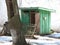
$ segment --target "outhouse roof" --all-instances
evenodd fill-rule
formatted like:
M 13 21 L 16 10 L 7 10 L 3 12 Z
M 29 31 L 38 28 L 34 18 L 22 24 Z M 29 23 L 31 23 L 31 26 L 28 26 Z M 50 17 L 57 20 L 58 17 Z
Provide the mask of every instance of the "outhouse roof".
M 18 9 L 27 10 L 43 10 L 53 12 L 55 12 L 55 10 L 46 8 L 40 7 L 22 7 Z

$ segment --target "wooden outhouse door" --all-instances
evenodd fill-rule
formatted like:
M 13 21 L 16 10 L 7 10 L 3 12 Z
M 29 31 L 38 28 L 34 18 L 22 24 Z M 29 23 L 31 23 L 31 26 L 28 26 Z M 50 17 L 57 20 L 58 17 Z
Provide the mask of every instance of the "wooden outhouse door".
M 41 11 L 40 14 L 40 34 L 49 34 L 50 30 L 50 12 L 46 11 Z
M 36 29 L 37 34 L 40 30 L 40 16 L 39 12 L 36 12 L 35 15 L 35 23 L 37 27 L 36 28 Z

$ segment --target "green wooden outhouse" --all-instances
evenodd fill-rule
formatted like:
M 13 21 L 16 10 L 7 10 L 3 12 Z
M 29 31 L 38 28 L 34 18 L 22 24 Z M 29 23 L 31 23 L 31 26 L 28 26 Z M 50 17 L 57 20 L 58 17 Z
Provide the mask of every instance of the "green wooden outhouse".
M 23 24 L 28 25 L 36 25 L 36 30 L 38 33 L 43 35 L 44 34 L 49 34 L 51 30 L 50 27 L 51 18 L 50 20 L 51 16 L 51 11 L 53 10 L 49 9 L 40 7 L 22 7 L 24 8 L 19 8 L 21 11 L 20 19 Z M 25 31 L 25 30 L 24 29 L 24 31 Z

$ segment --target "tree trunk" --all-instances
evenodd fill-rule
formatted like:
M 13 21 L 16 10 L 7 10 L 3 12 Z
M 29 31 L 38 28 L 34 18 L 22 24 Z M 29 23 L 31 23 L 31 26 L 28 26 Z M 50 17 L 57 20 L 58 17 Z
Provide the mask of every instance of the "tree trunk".
M 19 12 L 17 2 L 17 0 L 6 0 L 7 9 L 8 13 L 8 28 L 10 29 L 13 40 L 13 45 L 28 45 L 25 40 L 24 33 L 22 30 L 22 25 L 23 25 L 20 20 Z

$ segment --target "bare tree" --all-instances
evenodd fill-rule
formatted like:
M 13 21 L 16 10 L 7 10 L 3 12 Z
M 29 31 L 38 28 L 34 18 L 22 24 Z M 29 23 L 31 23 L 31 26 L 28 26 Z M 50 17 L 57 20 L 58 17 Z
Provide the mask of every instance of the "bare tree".
M 28 45 L 25 40 L 24 33 L 22 30 L 22 27 L 23 25 L 20 20 L 19 12 L 17 2 L 17 0 L 6 0 L 6 4 L 8 13 L 8 28 L 10 29 L 13 40 L 13 45 Z

